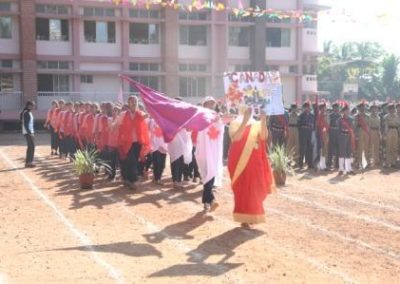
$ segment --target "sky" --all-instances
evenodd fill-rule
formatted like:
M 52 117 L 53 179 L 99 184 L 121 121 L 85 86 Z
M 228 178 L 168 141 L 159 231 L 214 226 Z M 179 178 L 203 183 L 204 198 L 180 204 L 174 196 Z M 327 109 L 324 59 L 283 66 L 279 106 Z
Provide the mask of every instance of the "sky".
M 329 4 L 332 10 L 321 12 L 319 19 L 319 44 L 322 47 L 324 41 L 332 40 L 334 43 L 339 44 L 348 41 L 374 41 L 378 42 L 389 52 L 393 52 L 400 56 L 400 0 L 320 0 L 319 2 L 323 4 Z

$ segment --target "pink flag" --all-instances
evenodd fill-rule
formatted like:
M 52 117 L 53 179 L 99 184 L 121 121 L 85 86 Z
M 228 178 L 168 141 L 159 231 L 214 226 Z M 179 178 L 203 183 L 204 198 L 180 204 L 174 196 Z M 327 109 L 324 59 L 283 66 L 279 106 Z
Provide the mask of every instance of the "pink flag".
M 243 10 L 244 7 L 241 0 L 238 0 L 238 9 Z
M 123 84 L 122 84 L 123 82 L 121 81 L 120 87 L 118 95 L 117 100 L 120 104 L 123 104 L 124 103 L 123 92 Z
M 185 128 L 190 130 L 199 131 L 203 130 L 211 124 L 216 118 L 216 113 L 208 109 L 201 107 L 195 106 L 191 104 L 173 99 L 125 76 L 121 76 L 121 78 L 127 81 L 139 91 L 142 100 L 149 114 L 156 122 L 162 130 L 165 142 L 170 142 L 181 129 Z

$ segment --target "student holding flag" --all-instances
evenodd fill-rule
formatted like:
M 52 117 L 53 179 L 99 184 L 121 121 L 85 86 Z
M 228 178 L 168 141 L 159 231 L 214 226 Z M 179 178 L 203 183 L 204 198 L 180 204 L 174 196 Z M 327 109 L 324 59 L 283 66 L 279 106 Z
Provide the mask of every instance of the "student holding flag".
M 213 211 L 220 205 L 215 200 L 213 189 L 214 186 L 222 186 L 223 164 L 223 148 L 224 126 L 222 119 L 217 115 L 215 121 L 203 130 L 198 132 L 196 150 L 195 154 L 198 167 L 203 184 L 203 190 L 202 201 L 205 211 Z M 206 97 L 203 103 L 203 107 L 214 111 L 216 107 L 216 100 L 212 97 Z

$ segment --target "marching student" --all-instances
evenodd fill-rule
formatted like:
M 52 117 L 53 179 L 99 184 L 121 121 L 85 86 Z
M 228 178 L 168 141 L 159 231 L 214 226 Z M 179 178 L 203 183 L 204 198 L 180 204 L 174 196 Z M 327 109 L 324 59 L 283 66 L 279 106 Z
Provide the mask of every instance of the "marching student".
M 256 122 L 251 119 L 251 110 L 249 107 L 245 112 L 234 121 L 230 123 L 230 127 L 229 132 L 232 139 L 232 142 L 228 158 L 228 168 L 231 180 L 231 185 L 234 196 L 234 211 L 233 213 L 234 221 L 239 222 L 243 228 L 249 229 L 252 224 L 265 222 L 265 213 L 263 203 L 264 199 L 274 190 L 274 185 L 271 167 L 268 158 L 266 142 L 268 134 L 266 113 L 262 112 L 260 116 L 260 121 Z
M 66 106 L 66 111 L 65 111 L 62 123 L 63 123 L 63 127 L 64 151 L 65 157 L 69 156 L 71 159 L 74 157 L 76 150 L 76 146 L 74 136 L 75 132 L 74 131 L 74 113 L 73 111 L 74 107 L 72 103 L 67 101 Z
M 116 172 L 118 157 L 118 127 L 114 127 L 114 123 L 115 124 L 117 119 L 121 112 L 120 108 L 116 106 L 114 106 L 112 110 L 112 116 L 108 118 L 108 128 L 109 132 L 107 144 L 108 158 L 109 165 L 110 167 L 110 171 L 108 174 L 108 180 L 110 181 L 114 181 L 116 176 Z
M 167 148 L 168 147 L 164 140 L 162 131 L 161 129 L 154 120 L 155 119 L 150 119 L 149 124 L 149 128 L 151 135 L 151 151 L 153 167 L 153 182 L 158 185 L 163 185 L 161 178 L 165 167 Z
M 58 113 L 58 102 L 56 101 L 52 101 L 52 106 L 49 110 L 47 114 L 46 120 L 44 126 L 44 127 L 49 129 L 50 130 L 51 142 L 51 155 L 57 155 L 58 149 L 58 137 L 53 125 L 53 116 L 56 116 Z
M 64 117 L 66 110 L 66 105 L 64 101 L 62 99 L 60 102 L 59 100 L 60 111 L 57 116 L 56 119 L 56 131 L 58 135 L 59 139 L 59 158 L 62 158 L 66 151 L 65 147 L 64 130 Z
M 23 110 L 20 114 L 20 118 L 22 125 L 22 133 L 24 136 L 27 142 L 27 147 L 25 163 L 25 167 L 30 168 L 36 167 L 33 163 L 35 149 L 34 136 L 34 119 L 33 115 L 31 111 L 34 107 L 34 103 L 30 101 L 28 101 L 25 106 Z
M 120 151 L 121 165 L 121 174 L 125 185 L 131 190 L 137 190 L 136 182 L 138 181 L 138 165 L 139 159 L 142 153 L 142 150 L 149 146 L 149 135 L 144 113 L 138 110 L 138 102 L 136 96 L 131 96 L 128 100 L 128 110 L 121 113 L 117 120 L 116 127 L 118 127 L 118 142 Z
M 190 164 L 192 157 L 192 147 L 193 149 L 190 132 L 185 129 L 181 129 L 176 135 L 172 141 L 168 143 L 168 153 L 170 157 L 171 167 L 171 171 L 173 183 L 173 187 L 176 189 L 183 189 L 182 181 L 185 164 Z
M 205 211 L 213 211 L 220 205 L 215 201 L 215 197 L 213 191 L 214 186 L 222 186 L 223 164 L 223 150 L 224 124 L 218 114 L 215 121 L 203 130 L 198 132 L 196 152 L 195 153 L 201 178 L 203 183 L 203 190 L 202 201 Z M 203 107 L 215 111 L 216 105 L 216 100 L 212 97 L 206 97 L 203 103 Z
M 98 110 L 98 106 L 95 104 L 88 104 L 90 105 L 86 107 L 87 112 L 83 117 L 83 118 L 80 130 L 81 135 L 83 139 L 83 143 L 84 147 L 89 147 L 94 148 L 93 130 L 95 118 L 95 114 L 96 115 Z

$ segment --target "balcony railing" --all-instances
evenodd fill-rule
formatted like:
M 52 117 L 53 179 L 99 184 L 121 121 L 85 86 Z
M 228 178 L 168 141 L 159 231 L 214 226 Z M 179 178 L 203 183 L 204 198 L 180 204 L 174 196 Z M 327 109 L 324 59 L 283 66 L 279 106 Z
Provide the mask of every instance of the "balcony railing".
M 49 109 L 53 100 L 61 100 L 75 102 L 82 101 L 89 102 L 102 102 L 106 101 L 113 102 L 118 102 L 118 92 L 37 92 L 37 109 L 43 111 Z M 137 95 L 137 93 L 131 92 L 123 92 L 124 102 L 131 95 Z
M 22 92 L 16 92 L 12 91 L 8 92 L 9 91 L 3 91 L 5 92 L 0 92 L 0 110 L 3 111 L 11 111 L 20 110 L 22 105 L 23 100 L 22 97 Z

